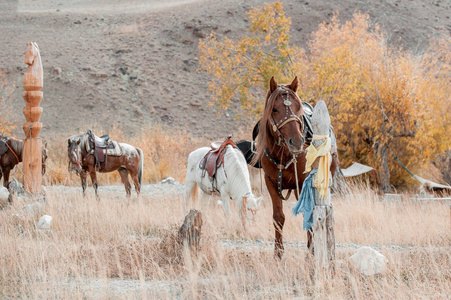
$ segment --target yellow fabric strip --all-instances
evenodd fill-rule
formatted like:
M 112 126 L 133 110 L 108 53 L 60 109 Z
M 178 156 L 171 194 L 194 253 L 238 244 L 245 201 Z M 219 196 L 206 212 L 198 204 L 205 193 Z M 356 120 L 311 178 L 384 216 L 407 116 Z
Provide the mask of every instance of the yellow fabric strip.
M 318 190 L 320 195 L 323 200 L 327 195 L 329 186 L 330 176 L 329 168 L 331 159 L 330 148 L 331 150 L 331 140 L 329 136 L 325 136 L 313 135 L 312 141 L 317 140 L 325 139 L 326 141 L 318 148 L 315 147 L 312 142 L 310 146 L 307 149 L 305 173 L 310 172 L 311 170 L 311 166 L 318 157 L 319 160 L 318 171 L 316 175 L 315 182 L 315 186 Z

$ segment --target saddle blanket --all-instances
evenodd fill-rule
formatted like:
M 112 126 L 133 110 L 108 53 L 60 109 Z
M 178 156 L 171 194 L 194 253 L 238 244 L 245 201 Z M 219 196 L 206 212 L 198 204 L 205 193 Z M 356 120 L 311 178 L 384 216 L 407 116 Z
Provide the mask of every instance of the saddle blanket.
M 109 143 L 114 145 L 114 148 L 108 149 L 103 149 L 103 151 L 105 155 L 118 156 L 122 156 L 122 149 L 119 144 L 115 141 L 110 141 Z

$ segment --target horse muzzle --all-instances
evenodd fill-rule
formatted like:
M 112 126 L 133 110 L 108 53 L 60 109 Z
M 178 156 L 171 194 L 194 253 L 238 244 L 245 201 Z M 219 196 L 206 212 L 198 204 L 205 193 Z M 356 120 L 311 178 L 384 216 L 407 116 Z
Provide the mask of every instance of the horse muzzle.
M 83 171 L 82 170 L 81 164 L 77 163 L 71 163 L 72 167 L 71 169 L 75 171 L 77 175 L 81 175 L 79 174 Z
M 284 139 L 285 144 L 287 145 L 288 149 L 292 154 L 296 155 L 304 151 L 303 150 L 304 142 L 305 142 L 304 138 L 290 138 L 288 139 Z

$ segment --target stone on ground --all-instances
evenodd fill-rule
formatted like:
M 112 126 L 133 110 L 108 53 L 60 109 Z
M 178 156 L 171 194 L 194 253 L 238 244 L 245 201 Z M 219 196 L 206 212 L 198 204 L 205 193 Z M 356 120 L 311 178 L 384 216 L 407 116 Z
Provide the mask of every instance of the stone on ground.
M 20 183 L 15 179 L 12 180 L 12 181 L 8 183 L 8 189 L 12 195 L 13 194 L 19 195 L 24 194 L 24 188 L 22 184 Z
M 1 188 L 0 186 L 0 203 L 7 203 L 9 198 L 10 194 L 7 188 L 6 188 L 2 186 Z
M 349 261 L 354 268 L 358 270 L 363 274 L 367 276 L 373 276 L 371 275 L 381 274 L 385 273 L 386 269 L 386 257 L 379 252 L 370 247 L 363 246 L 359 248 L 355 254 L 349 258 Z
M 46 230 L 50 230 L 52 223 L 52 216 L 48 215 L 43 215 L 39 220 L 37 224 L 38 229 Z
M 175 184 L 176 180 L 172 177 L 168 177 L 164 179 L 160 182 L 163 183 Z

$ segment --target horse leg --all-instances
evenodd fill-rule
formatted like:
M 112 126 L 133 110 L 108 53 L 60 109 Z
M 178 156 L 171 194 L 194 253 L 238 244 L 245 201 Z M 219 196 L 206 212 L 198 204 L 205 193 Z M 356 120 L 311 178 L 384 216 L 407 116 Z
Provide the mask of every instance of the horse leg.
M 138 173 L 134 174 L 130 173 L 130 175 L 133 181 L 135 188 L 136 193 L 137 191 L 138 199 L 140 195 L 140 190 L 141 184 L 140 186 L 139 180 Z
M 83 196 L 85 197 L 86 196 L 87 180 L 87 173 L 83 171 L 80 174 L 82 188 L 83 192 Z
M 121 168 L 117 171 L 120 173 L 121 179 L 125 187 L 126 193 L 128 198 L 132 197 L 131 196 L 131 185 L 129 181 L 128 176 L 129 172 L 124 168 Z
M 308 231 L 307 232 L 307 247 L 311 255 L 314 255 L 314 251 L 313 238 L 313 228 Z
M 194 172 L 188 173 L 188 171 L 185 180 L 184 202 L 183 205 L 184 213 L 186 213 L 186 204 L 187 204 L 189 208 L 193 208 L 194 209 L 198 208 L 199 193 L 199 189 L 201 189 L 196 179 L 196 175 Z
M 95 194 L 98 201 L 99 200 L 98 191 L 98 183 L 97 181 L 95 168 L 92 168 L 94 169 L 90 172 L 90 176 L 92 183 L 92 184 L 95 190 Z
M 229 217 L 231 213 L 230 204 L 230 196 L 227 192 L 223 191 L 220 191 L 222 201 L 223 209 L 224 207 L 224 212 L 227 217 Z
M 3 186 L 6 188 L 8 188 L 10 172 L 12 170 L 9 168 L 4 168 L 2 171 L 4 177 L 3 180 L 4 180 L 3 182 Z
M 275 254 L 274 252 L 276 258 L 281 259 L 284 251 L 283 240 L 283 228 L 285 220 L 285 216 L 283 212 L 283 208 L 282 199 L 279 197 L 276 186 L 271 180 L 268 176 L 265 176 L 265 181 L 270 195 L 272 200 L 273 208 L 273 222 L 275 229 Z
M 4 182 L 3 182 L 5 189 L 6 187 L 9 191 L 8 184 L 9 186 L 9 177 L 11 169 L 10 168 L 6 168 L 1 171 L 0 174 L 1 175 L 1 173 L 4 173 Z M 11 194 L 8 198 L 8 202 L 11 203 L 12 203 L 12 201 Z M 1 180 L 1 176 L 0 175 L 0 177 Z

